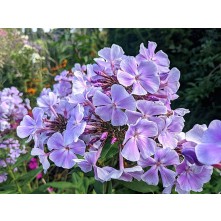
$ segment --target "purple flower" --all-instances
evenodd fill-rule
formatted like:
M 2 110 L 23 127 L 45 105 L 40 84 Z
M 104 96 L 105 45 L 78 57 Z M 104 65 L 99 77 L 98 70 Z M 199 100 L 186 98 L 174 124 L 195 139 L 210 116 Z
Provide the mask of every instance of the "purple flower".
M 160 79 L 158 74 L 157 73 L 157 66 L 152 62 L 141 62 L 138 66 L 134 57 L 127 57 L 121 62 L 120 67 L 121 65 L 121 70 L 118 71 L 117 76 L 119 83 L 127 87 L 132 86 L 133 87 L 132 94 L 140 95 L 144 95 L 148 93 L 152 94 L 158 91 L 160 84 Z
M 107 166 L 102 168 L 97 166 L 96 165 L 96 164 L 101 152 L 101 149 L 97 150 L 99 151 L 92 151 L 85 153 L 84 158 L 86 159 L 74 159 L 74 162 L 78 163 L 78 165 L 81 169 L 81 170 L 85 172 L 85 173 L 91 171 L 93 167 L 95 178 L 95 179 L 101 182 L 105 182 L 110 180 L 111 178 L 111 174 L 113 173 L 114 169 L 115 168 L 109 167 Z
M 52 92 L 49 92 L 48 95 L 44 95 L 38 98 L 37 97 L 37 102 L 38 106 L 45 110 L 46 111 L 50 110 L 56 117 L 57 115 L 54 109 L 55 105 L 58 103 L 58 99 L 56 94 Z
M 205 124 L 203 125 L 196 124 L 192 129 L 187 132 L 186 133 L 185 137 L 186 136 L 185 140 L 186 138 L 186 141 L 193 142 L 197 144 L 201 143 L 202 142 L 202 138 L 204 133 L 207 129 L 207 126 Z
M 212 170 L 212 168 L 208 166 L 202 166 L 192 165 L 185 160 L 181 163 L 181 164 L 176 167 L 176 172 L 177 170 L 178 176 L 177 181 L 181 189 L 185 191 L 190 191 L 192 190 L 198 192 L 202 191 L 202 186 L 203 188 L 204 183 L 208 182 L 211 178 Z
M 48 153 L 45 153 L 44 150 L 43 150 L 39 148 L 33 148 L 31 152 L 31 155 L 36 156 L 38 156 L 41 163 L 43 166 L 44 172 L 45 174 L 50 166 L 50 164 L 48 160 Z M 34 157 L 33 159 L 35 159 Z
M 175 191 L 180 194 L 189 194 L 189 191 L 186 191 L 182 190 L 176 180 L 174 183 L 174 184 L 171 185 L 167 187 L 165 187 L 162 193 L 165 194 L 170 194 L 172 190 L 173 186 L 175 186 Z
M 166 90 L 167 94 L 171 94 L 171 95 L 175 94 L 178 90 L 180 86 L 179 80 L 180 78 L 180 71 L 176 68 L 172 68 L 168 74 L 168 76 L 164 82 L 163 80 L 163 87 L 165 92 Z
M 69 120 L 68 121 L 67 125 L 66 132 L 65 132 L 67 136 L 66 135 L 67 142 L 71 143 L 72 141 L 76 142 L 81 134 L 84 132 L 86 126 L 86 122 L 83 121 L 84 113 L 84 108 L 80 105 L 78 104 L 71 112 L 71 116 Z
M 155 123 L 144 119 L 145 120 L 140 120 L 134 125 L 130 125 L 125 135 L 125 138 L 123 144 L 124 146 L 122 152 L 122 156 L 128 160 L 132 161 L 136 161 L 140 159 L 140 153 L 145 158 L 146 158 L 155 152 L 155 149 L 156 145 L 155 141 L 149 138 L 149 137 L 153 137 L 157 135 L 158 132 L 157 127 Z
M 158 45 L 154 42 L 149 41 L 148 44 L 148 48 L 145 48 L 143 42 L 140 46 L 140 53 L 136 58 L 139 63 L 143 61 L 152 61 L 156 64 L 158 68 L 158 72 L 161 73 L 165 73 L 169 71 L 169 68 L 170 62 L 167 55 L 161 50 L 159 51 L 155 54 L 155 50 L 157 46 Z
M 2 183 L 6 181 L 7 179 L 7 173 L 3 173 L 1 174 L 0 175 L 0 183 Z
M 176 139 L 175 135 L 181 132 L 184 126 L 184 121 L 183 117 L 175 116 L 171 116 L 167 118 L 166 118 L 164 122 L 164 125 L 161 132 L 160 133 L 158 138 L 159 142 L 163 145 L 163 147 L 167 148 L 168 147 L 173 149 L 177 147 L 178 140 Z
M 115 69 L 118 69 L 121 61 L 124 55 L 124 53 L 123 49 L 119 46 L 115 44 L 113 44 L 110 49 L 106 47 L 104 48 L 99 51 L 98 50 L 98 55 L 102 58 L 96 58 L 94 59 L 99 66 L 104 67 L 106 73 L 110 74 L 108 75 L 113 75 L 113 71 L 115 71 Z
M 54 91 L 56 91 L 60 96 L 64 97 L 68 95 L 72 92 L 72 85 L 71 83 L 67 81 L 61 80 L 59 83 L 54 85 Z
M 137 164 L 144 168 L 150 166 L 150 169 L 145 172 L 141 177 L 143 181 L 150 185 L 156 185 L 159 183 L 159 179 L 158 172 L 159 171 L 161 175 L 162 181 L 164 187 L 167 187 L 173 184 L 175 180 L 176 174 L 175 172 L 165 167 L 167 166 L 179 164 L 179 159 L 178 155 L 175 151 L 168 148 L 164 149 L 158 149 L 155 154 L 153 159 L 151 156 L 146 159 L 141 158 L 140 162 L 139 160 Z
M 131 124 L 135 124 L 139 118 L 151 120 L 154 116 L 165 114 L 167 113 L 167 108 L 161 103 L 156 103 L 152 101 L 140 100 L 138 100 L 137 103 L 137 109 L 141 112 L 138 112 L 126 110 L 126 112 L 125 112 L 128 118 L 128 123 Z
M 204 164 L 209 165 L 217 164 L 221 162 L 221 121 L 219 120 L 215 120 L 211 122 L 208 128 L 204 133 L 202 137 L 202 143 L 198 144 L 196 147 L 196 154 L 199 161 Z
M 122 180 L 124 181 L 131 182 L 133 179 L 134 178 L 138 180 L 141 180 L 141 175 L 143 174 L 143 170 L 141 166 L 136 166 L 128 168 L 126 168 L 124 167 L 123 158 L 120 151 L 119 156 L 119 161 L 120 169 L 118 170 L 114 169 L 110 174 L 111 178 L 114 179 Z
M 44 95 L 38 98 L 37 99 L 37 103 L 39 107 L 47 109 L 53 106 L 58 102 L 57 97 L 57 95 L 52 92 L 49 92 L 48 95 Z
M 192 164 L 194 164 L 194 163 L 199 166 L 203 166 L 202 165 L 198 160 L 195 152 L 195 148 L 196 144 L 192 142 L 186 142 L 182 144 L 182 148 L 181 152 L 183 156 L 184 156 L 186 160 Z
M 90 83 L 87 81 L 85 76 L 84 76 L 82 72 L 81 72 L 78 71 L 74 73 L 74 76 L 72 82 L 73 82 L 72 87 L 72 91 L 73 95 L 80 94 L 81 94 L 85 91 L 90 88 Z
M 76 162 L 83 172 L 87 173 L 88 172 L 92 170 L 93 166 L 95 166 L 98 158 L 99 157 L 98 155 L 98 151 L 89 151 L 91 152 L 86 152 L 84 155 L 84 159 L 74 159 L 74 162 Z
M 32 118 L 28 115 L 24 116 L 23 120 L 21 121 L 20 126 L 17 127 L 17 133 L 18 137 L 23 138 L 25 138 L 31 135 L 35 135 L 34 134 L 38 129 L 42 128 L 43 123 L 42 121 L 44 113 L 44 112 L 41 108 L 35 107 L 32 112 L 33 114 L 33 118 Z
M 66 133 L 62 136 L 62 134 L 58 132 L 56 132 L 49 138 L 47 142 L 48 148 L 51 152 L 49 156 L 50 160 L 52 160 L 57 166 L 69 169 L 73 167 L 75 164 L 76 163 L 72 160 L 77 158 L 76 154 L 83 155 L 85 151 L 85 143 L 81 140 L 76 141 L 78 142 L 72 142 L 70 143 Z
M 111 88 L 111 95 L 112 99 L 111 99 L 106 95 L 103 93 L 99 91 L 96 92 L 93 98 L 93 103 L 96 108 L 95 110 L 96 114 L 100 116 L 102 120 L 106 121 L 110 121 L 111 119 L 111 124 L 114 126 L 121 126 L 126 124 L 127 122 L 127 118 L 126 114 L 122 111 L 122 109 L 131 110 L 135 110 L 136 108 L 136 104 L 135 100 L 132 95 L 131 95 L 125 90 L 123 86 L 114 84 Z

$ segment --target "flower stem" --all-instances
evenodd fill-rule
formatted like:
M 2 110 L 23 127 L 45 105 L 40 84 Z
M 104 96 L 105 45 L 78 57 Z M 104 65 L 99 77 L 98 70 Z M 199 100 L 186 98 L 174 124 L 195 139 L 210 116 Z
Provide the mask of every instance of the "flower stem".
M 22 194 L 23 193 L 21 188 L 16 180 L 14 173 L 10 166 L 8 166 L 8 172 L 12 178 L 16 186 L 19 193 Z

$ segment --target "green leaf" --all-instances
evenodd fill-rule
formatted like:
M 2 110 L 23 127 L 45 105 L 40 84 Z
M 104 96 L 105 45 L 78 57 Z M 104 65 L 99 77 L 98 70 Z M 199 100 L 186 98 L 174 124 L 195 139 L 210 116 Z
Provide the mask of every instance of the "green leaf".
M 104 184 L 96 180 L 94 184 L 94 189 L 97 194 L 104 194 L 105 192 Z
M 19 166 L 24 162 L 29 161 L 33 156 L 30 155 L 30 154 L 26 154 L 18 158 L 15 164 L 11 166 L 12 168 L 13 169 Z
M 128 188 L 135 191 L 142 193 L 154 193 L 154 192 L 158 191 L 159 188 L 160 187 L 156 186 L 149 185 L 142 181 L 140 181 L 134 180 L 136 181 L 128 182 L 122 181 L 118 181 L 119 183 Z
M 40 166 L 40 167 L 34 170 L 32 170 L 22 176 L 21 176 L 16 179 L 18 182 L 22 182 L 23 185 L 27 183 L 32 181 L 42 170 L 42 166 Z
M 32 194 L 40 193 L 44 193 L 48 187 L 51 187 L 63 190 L 68 189 L 74 189 L 78 187 L 74 184 L 70 182 L 66 182 L 60 181 L 62 182 L 50 182 L 43 185 L 42 185 L 33 191 Z
M 111 144 L 109 139 L 104 146 L 102 150 L 100 160 L 103 161 L 111 158 L 119 152 L 118 145 L 118 143 L 117 142 L 112 145 Z
M 108 194 L 112 194 L 112 182 L 110 181 L 109 180 L 106 184 L 106 193 Z
M 51 182 L 44 185 L 48 185 L 46 186 L 50 187 L 48 186 L 60 189 L 66 189 L 73 188 L 77 188 L 77 185 L 74 184 L 70 182 L 66 182 L 60 181 L 62 182 Z

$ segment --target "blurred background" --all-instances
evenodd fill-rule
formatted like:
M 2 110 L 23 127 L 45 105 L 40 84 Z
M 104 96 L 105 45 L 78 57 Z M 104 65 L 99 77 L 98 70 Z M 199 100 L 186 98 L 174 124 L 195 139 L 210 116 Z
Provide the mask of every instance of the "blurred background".
M 146 47 L 149 41 L 155 41 L 158 45 L 157 50 L 162 50 L 168 54 L 171 63 L 171 67 L 177 67 L 181 72 L 181 86 L 178 93 L 180 97 L 172 103 L 174 108 L 179 107 L 190 109 L 191 113 L 185 116 L 186 122 L 185 131 L 189 129 L 196 123 L 203 124 L 207 124 L 214 119 L 221 119 L 221 29 L 91 29 L 45 29 L 37 28 L 35 29 L 25 28 L 23 29 L 0 29 L 0 91 L 5 87 L 15 86 L 25 94 L 31 101 L 32 105 L 35 105 L 36 99 L 43 87 L 52 87 L 54 80 L 54 76 L 66 69 L 71 69 L 75 63 L 85 64 L 93 62 L 93 58 L 97 57 L 97 51 L 105 47 L 109 47 L 114 43 L 120 45 L 124 50 L 126 55 L 136 55 L 139 51 L 139 47 L 142 41 Z

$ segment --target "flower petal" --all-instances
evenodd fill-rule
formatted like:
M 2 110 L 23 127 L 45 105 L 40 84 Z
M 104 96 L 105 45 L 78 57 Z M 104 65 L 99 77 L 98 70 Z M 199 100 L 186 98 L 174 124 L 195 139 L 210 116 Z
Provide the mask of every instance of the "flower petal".
M 198 144 L 195 149 L 198 160 L 202 163 L 207 165 L 211 165 L 216 164 L 221 162 L 221 144 L 217 143 L 205 143 L 207 144 L 201 143 L 203 144 Z
M 167 187 L 173 184 L 175 180 L 176 174 L 175 172 L 166 168 L 162 166 L 160 166 L 159 170 L 161 175 L 163 186 L 163 187 Z
M 95 91 L 97 92 L 94 94 L 92 101 L 93 99 L 93 104 L 96 106 L 107 105 L 112 103 L 110 98 L 105 94 L 99 91 Z
M 134 76 L 126 72 L 121 71 L 119 70 L 117 74 L 117 78 L 120 84 L 121 84 L 127 87 L 132 85 L 134 82 L 134 78 L 135 80 Z
M 148 171 L 144 173 L 141 177 L 143 181 L 150 185 L 157 185 L 159 183 L 158 168 L 156 166 L 152 166 Z
M 203 137 L 203 143 L 217 143 L 221 144 L 221 121 L 219 120 L 213 120 L 210 124 Z
M 142 117 L 142 114 L 138 112 L 134 111 L 126 110 L 125 113 L 127 115 L 128 119 L 128 124 L 135 124 L 136 123 L 138 119 Z
M 100 116 L 102 120 L 106 121 L 110 121 L 112 116 L 113 107 L 112 105 L 109 105 L 105 106 L 98 107 L 95 109 L 95 113 Z
M 128 140 L 126 144 L 125 144 L 123 149 L 122 152 L 122 156 L 128 160 L 133 161 L 138 161 L 140 158 L 140 153 L 139 153 L 137 145 L 134 138 L 132 138 Z
M 119 109 L 115 108 L 113 108 L 111 119 L 111 124 L 114 126 L 121 126 L 126 124 L 127 122 L 127 117 L 125 113 Z
M 49 138 L 47 142 L 48 148 L 50 150 L 63 148 L 64 147 L 64 143 L 63 136 L 62 137 L 61 133 L 57 132 L 55 133 Z
M 153 116 L 158 115 L 165 114 L 167 113 L 167 109 L 163 104 L 155 103 L 151 101 L 142 100 L 138 100 L 137 102 L 137 106 L 138 110 L 142 112 L 143 115 L 148 115 Z

